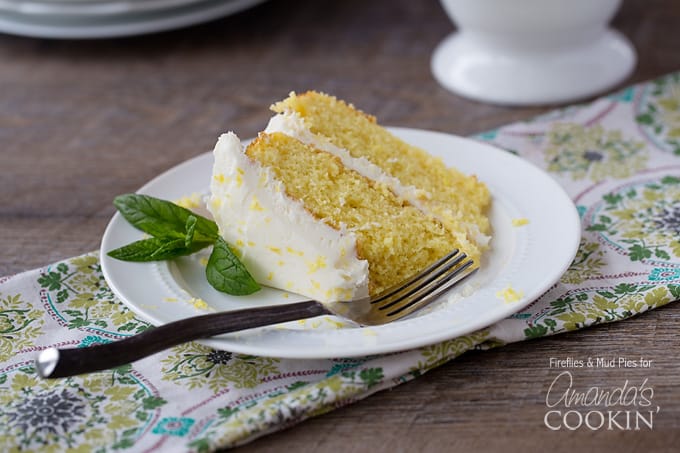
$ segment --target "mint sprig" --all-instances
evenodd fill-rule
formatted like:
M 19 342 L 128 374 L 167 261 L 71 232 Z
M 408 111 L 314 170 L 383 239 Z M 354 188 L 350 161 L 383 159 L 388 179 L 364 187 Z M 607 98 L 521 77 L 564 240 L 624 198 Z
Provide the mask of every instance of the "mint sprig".
M 191 211 L 168 201 L 146 195 L 136 194 L 125 194 L 114 198 L 114 204 L 118 210 L 130 224 L 154 237 L 165 238 L 184 238 L 187 233 L 189 217 L 195 217 L 195 241 L 213 243 L 218 236 L 218 228 L 214 222 Z
M 144 262 L 171 259 L 192 254 L 213 244 L 213 250 L 206 266 L 206 276 L 209 283 L 219 291 L 234 295 L 244 295 L 251 294 L 260 288 L 245 267 L 233 253 L 228 244 L 218 235 L 218 227 L 213 221 L 168 201 L 142 194 L 125 194 L 115 198 L 114 204 L 123 217 L 136 228 L 153 237 L 137 241 L 108 252 L 109 256 L 123 261 Z

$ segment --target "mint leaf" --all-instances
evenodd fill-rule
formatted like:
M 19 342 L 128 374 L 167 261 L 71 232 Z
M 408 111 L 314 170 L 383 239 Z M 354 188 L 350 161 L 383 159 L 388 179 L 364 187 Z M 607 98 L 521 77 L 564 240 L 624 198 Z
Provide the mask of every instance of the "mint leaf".
M 196 218 L 195 225 L 194 239 L 200 242 L 212 242 L 218 237 L 217 225 L 213 221 L 192 212 L 171 202 L 146 195 L 138 194 L 127 194 L 118 196 L 114 200 L 114 205 L 127 221 L 135 227 L 157 238 L 183 238 L 187 237 L 188 220 L 190 216 Z
M 193 241 L 196 227 L 197 219 L 194 215 L 190 215 L 187 219 L 185 226 L 186 235 L 185 236 L 185 247 L 189 247 Z
M 214 247 L 206 267 L 206 276 L 208 281 L 213 287 L 219 291 L 234 295 L 246 295 L 254 293 L 260 289 L 260 285 L 253 279 L 244 266 L 234 254 L 231 250 L 226 242 L 219 236 L 215 242 Z
M 210 245 L 210 242 L 194 242 L 187 246 L 184 238 L 173 239 L 159 238 L 151 238 L 140 240 L 108 252 L 108 255 L 114 258 L 125 261 L 142 262 L 161 260 L 165 260 L 194 253 L 201 249 Z

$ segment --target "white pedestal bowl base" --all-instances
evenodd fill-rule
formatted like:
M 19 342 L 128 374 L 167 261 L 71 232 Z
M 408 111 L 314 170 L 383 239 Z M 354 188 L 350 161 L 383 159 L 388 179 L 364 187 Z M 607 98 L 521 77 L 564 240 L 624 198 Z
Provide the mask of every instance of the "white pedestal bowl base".
M 506 46 L 494 46 L 466 33 L 454 33 L 443 40 L 434 51 L 431 62 L 431 69 L 438 82 L 450 91 L 471 99 L 495 104 L 510 105 L 539 105 L 561 103 L 587 98 L 613 87 L 628 77 L 636 64 L 636 53 L 629 41 L 621 34 L 613 30 L 606 30 L 600 37 L 587 45 L 567 48 L 561 50 L 513 51 Z

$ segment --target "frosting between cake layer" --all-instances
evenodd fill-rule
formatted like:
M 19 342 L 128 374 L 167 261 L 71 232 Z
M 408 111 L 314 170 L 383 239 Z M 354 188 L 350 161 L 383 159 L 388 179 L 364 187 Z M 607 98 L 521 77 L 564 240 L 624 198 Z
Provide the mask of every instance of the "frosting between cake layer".
M 374 164 L 364 157 L 354 157 L 345 149 L 337 146 L 320 136 L 312 132 L 305 123 L 303 118 L 295 112 L 288 112 L 274 115 L 270 120 L 264 132 L 269 133 L 279 132 L 285 134 L 317 149 L 328 152 L 340 158 L 344 166 L 371 180 L 387 185 L 396 195 L 406 200 L 421 211 L 426 211 L 421 200 L 429 198 L 428 192 L 424 190 L 402 184 L 400 180 L 387 174 L 378 166 Z
M 214 149 L 214 164 L 208 208 L 215 220 L 225 241 L 231 245 L 254 278 L 263 285 L 279 288 L 310 297 L 323 302 L 354 299 L 368 295 L 368 262 L 357 257 L 356 236 L 350 231 L 343 229 L 338 230 L 317 219 L 305 209 L 302 203 L 287 196 L 282 182 L 276 179 L 272 172 L 247 156 L 238 137 L 232 132 L 221 135 Z

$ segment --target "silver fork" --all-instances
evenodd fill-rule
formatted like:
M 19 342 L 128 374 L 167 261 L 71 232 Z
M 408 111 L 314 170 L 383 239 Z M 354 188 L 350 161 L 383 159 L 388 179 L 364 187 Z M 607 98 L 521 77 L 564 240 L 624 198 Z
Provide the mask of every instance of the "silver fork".
M 54 378 L 65 377 L 119 367 L 182 343 L 226 333 L 324 315 L 335 315 L 355 322 L 363 326 L 385 324 L 405 317 L 432 302 L 474 272 L 470 267 L 473 263 L 464 253 L 455 250 L 418 274 L 376 296 L 354 300 L 322 304 L 313 300 L 304 301 L 290 304 L 222 312 L 188 318 L 162 325 L 116 342 L 81 348 L 60 349 L 49 348 L 41 352 L 34 363 L 39 374 L 42 378 Z

